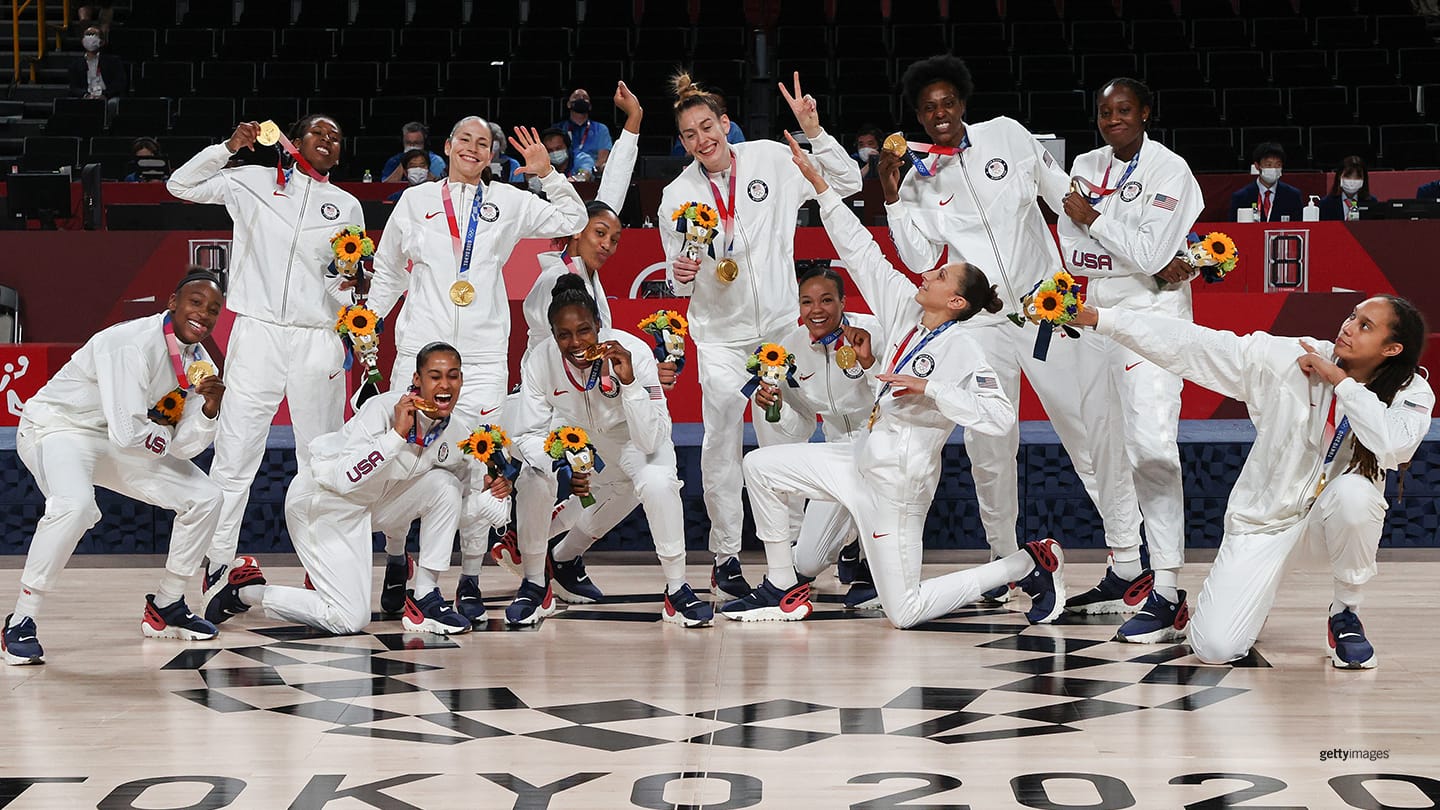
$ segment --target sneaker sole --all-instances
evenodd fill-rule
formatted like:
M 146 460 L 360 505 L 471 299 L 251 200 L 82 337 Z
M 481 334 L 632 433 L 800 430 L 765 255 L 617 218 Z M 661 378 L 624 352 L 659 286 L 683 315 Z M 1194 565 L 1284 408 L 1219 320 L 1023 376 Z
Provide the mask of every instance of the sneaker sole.
M 440 635 L 447 635 L 468 633 L 473 628 L 469 625 L 461 626 L 450 625 L 428 617 L 418 624 L 413 622 L 406 616 L 402 621 L 402 627 L 406 632 L 417 633 L 430 633 Z
M 845 602 L 845 607 L 852 610 L 871 609 L 882 609 L 882 603 L 878 595 L 877 596 L 854 605 Z
M 598 597 L 590 597 L 575 593 L 567 589 L 560 584 L 558 580 L 551 580 L 552 591 L 555 596 L 563 601 L 572 604 L 592 604 L 597 602 L 604 597 L 602 592 Z
M 813 611 L 813 604 L 806 602 L 788 611 L 778 606 L 757 608 L 749 610 L 732 612 L 720 611 L 721 615 L 731 620 L 750 622 L 772 621 L 785 622 L 799 621 L 808 617 Z
M 163 629 L 156 629 L 147 622 L 142 621 L 142 634 L 148 638 L 181 640 L 186 641 L 209 640 L 217 637 L 219 633 L 204 633 L 186 629 L 182 627 L 168 626 Z
M 1370 658 L 1363 662 L 1347 662 L 1338 657 L 1337 653 L 1332 649 L 1327 649 L 1327 653 L 1332 663 L 1332 667 L 1336 669 L 1353 670 L 1364 670 L 1373 669 L 1378 666 L 1378 656 L 1373 654 Z
M 713 585 L 711 591 L 712 599 L 716 601 L 732 601 L 743 598 L 751 592 L 748 589 L 742 592 L 737 593 L 731 592 L 717 585 Z
M 1127 636 L 1118 630 L 1113 640 L 1119 642 L 1137 644 L 1164 644 L 1183 640 L 1187 637 L 1185 630 L 1177 630 L 1173 627 L 1165 627 L 1146 633 L 1141 633 Z
M 468 616 L 457 606 L 456 611 L 463 617 L 468 617 L 472 625 L 481 624 L 488 621 L 487 611 L 482 608 L 478 614 L 474 616 Z
M 1051 572 L 1055 601 L 1055 605 L 1045 617 L 1037 620 L 1031 620 L 1031 624 L 1050 624 L 1065 613 L 1065 607 L 1067 592 L 1063 576 L 1065 566 L 1063 553 L 1057 548 L 1057 556 L 1059 556 L 1059 563 L 1055 571 Z
M 693 628 L 713 625 L 713 616 L 708 619 L 691 619 L 678 612 L 672 613 L 668 610 L 662 609 L 661 618 L 663 622 L 672 624 L 687 628 Z
M 15 666 L 36 665 L 44 663 L 44 659 L 43 654 L 31 657 L 15 656 L 7 650 L 3 652 L 3 658 L 6 665 Z
M 499 554 L 492 552 L 490 555 L 493 560 L 504 569 L 514 575 L 519 576 L 523 576 L 523 570 L 520 559 L 511 555 L 507 550 L 501 550 Z
M 537 607 L 535 611 L 525 618 L 518 620 L 511 620 L 507 614 L 506 620 L 508 624 L 520 626 L 527 626 L 536 624 L 558 612 L 558 608 L 552 603 L 550 607 Z
M 1133 605 L 1129 604 L 1122 599 L 1116 599 L 1090 603 L 1085 605 L 1075 606 L 1067 604 L 1064 608 L 1066 612 L 1090 615 L 1123 614 L 1129 614 L 1138 613 L 1143 605 L 1143 600 Z

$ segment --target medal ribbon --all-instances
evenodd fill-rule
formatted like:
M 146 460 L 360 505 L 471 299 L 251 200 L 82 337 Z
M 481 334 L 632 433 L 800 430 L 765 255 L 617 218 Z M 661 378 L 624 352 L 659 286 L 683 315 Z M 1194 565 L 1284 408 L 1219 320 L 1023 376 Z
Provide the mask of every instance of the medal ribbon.
M 1330 438 L 1329 444 L 1325 458 L 1325 465 L 1330 464 L 1335 458 L 1340 448 L 1351 429 L 1348 420 L 1348 416 L 1342 417 L 1338 427 L 1335 422 L 1336 398 L 1332 398 L 1325 429 L 1325 436 Z
M 727 242 L 725 252 L 727 257 L 733 252 L 734 238 L 734 227 L 736 190 L 738 174 L 738 158 L 732 150 L 731 157 L 730 177 L 728 187 L 728 201 L 723 199 L 720 190 L 703 166 L 697 160 L 696 162 L 710 187 L 726 234 Z
M 284 133 L 279 134 L 278 144 L 295 162 L 296 167 L 317 182 L 328 182 L 328 176 L 319 173 L 302 155 Z M 277 185 L 283 189 L 287 183 L 288 173 L 277 163 Z
M 178 387 L 184 396 L 192 387 L 186 371 L 182 345 L 174 331 L 171 313 L 167 313 L 163 320 L 163 330 L 167 347 L 178 382 Z M 201 360 L 201 350 L 198 343 L 192 347 L 192 362 Z
M 968 136 L 968 131 L 963 137 L 958 147 L 948 147 L 920 142 L 906 141 L 907 149 L 905 157 L 909 159 L 916 170 L 921 176 L 928 177 L 933 176 L 935 168 L 926 166 L 920 154 L 932 154 L 937 156 L 937 164 L 939 156 L 957 155 L 971 145 Z
M 604 360 L 602 358 L 594 361 L 591 367 L 588 379 L 583 386 L 578 382 L 571 372 L 569 361 L 561 361 L 568 379 L 574 388 L 582 393 L 591 390 L 601 379 L 602 368 Z M 602 383 L 601 388 L 605 391 L 611 390 L 608 384 Z
M 908 353 L 902 354 L 920 327 L 919 325 L 913 328 L 896 350 L 889 369 L 887 373 L 894 374 L 896 370 L 904 367 L 930 342 L 957 322 L 953 320 L 949 320 L 923 337 Z M 885 395 L 892 388 L 892 383 L 886 381 L 879 391 L 874 405 L 872 409 L 872 414 L 878 414 L 881 403 Z
M 571 138 L 573 145 L 572 154 L 576 154 L 582 152 L 590 131 L 590 122 L 588 117 L 586 123 L 580 127 L 578 139 L 572 129 Z M 568 122 L 566 127 L 574 127 L 573 122 Z
M 570 273 L 580 276 L 586 282 L 587 290 L 598 303 L 600 297 L 594 285 L 594 281 L 585 271 L 584 266 L 576 262 L 574 258 L 568 254 L 568 248 L 560 253 L 560 258 Z M 604 323 L 597 316 L 597 327 L 605 327 Z
M 442 434 L 448 425 L 449 417 L 437 420 L 435 425 L 422 436 L 417 439 L 417 428 L 419 420 L 418 410 L 415 420 L 410 429 L 407 439 L 407 443 L 418 444 L 421 448 L 426 447 Z
M 843 336 L 843 329 L 837 328 L 835 331 L 817 340 L 812 341 L 812 345 L 818 344 L 829 348 L 833 343 L 836 350 L 844 345 Z M 848 318 L 842 314 L 841 325 L 849 325 Z
M 1107 167 L 1101 183 L 1098 187 L 1083 177 L 1077 177 L 1073 179 L 1087 189 L 1086 197 L 1088 202 L 1093 206 L 1098 205 L 1103 198 L 1119 190 L 1137 167 L 1141 151 L 1137 151 L 1130 161 L 1124 173 L 1119 179 L 1115 187 L 1107 187 L 1108 181 L 1113 163 L 1113 159 Z
M 465 237 L 462 243 L 454 207 L 449 194 L 448 179 L 441 186 L 443 205 L 458 267 L 457 272 L 457 281 L 467 281 L 468 270 L 471 262 L 483 196 L 483 187 L 477 184 L 472 204 Z

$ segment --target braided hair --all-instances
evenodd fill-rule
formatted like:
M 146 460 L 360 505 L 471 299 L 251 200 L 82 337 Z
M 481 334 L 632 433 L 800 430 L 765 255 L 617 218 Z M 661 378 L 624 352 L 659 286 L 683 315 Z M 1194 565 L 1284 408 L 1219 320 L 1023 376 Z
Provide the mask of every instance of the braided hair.
M 1411 382 L 1419 366 L 1428 332 L 1424 317 L 1414 305 L 1406 299 L 1391 295 L 1379 295 L 1374 297 L 1388 301 L 1395 317 L 1390 325 L 1390 340 L 1402 344 L 1402 351 L 1385 359 L 1365 386 L 1388 406 L 1399 391 Z M 1363 445 L 1357 435 L 1353 441 L 1352 459 L 1345 472 L 1353 472 L 1372 480 L 1380 480 L 1385 475 L 1373 451 Z M 1403 498 L 1403 477 L 1409 466 L 1407 462 L 1400 465 L 1400 493 Z

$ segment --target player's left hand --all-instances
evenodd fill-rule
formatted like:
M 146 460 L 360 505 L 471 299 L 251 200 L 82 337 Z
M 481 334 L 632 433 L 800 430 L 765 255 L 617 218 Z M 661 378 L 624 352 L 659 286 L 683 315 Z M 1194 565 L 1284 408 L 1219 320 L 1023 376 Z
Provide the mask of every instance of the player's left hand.
M 873 346 L 869 332 L 863 328 L 842 324 L 841 329 L 845 342 L 855 350 L 856 356 L 861 367 L 868 370 L 875 362 L 873 351 Z
M 1062 200 L 1063 213 L 1077 224 L 1089 227 L 1098 218 L 1099 214 L 1087 200 L 1072 190 L 1066 194 Z
M 487 474 L 485 477 L 485 487 L 493 497 L 499 500 L 504 500 L 510 496 L 512 492 L 512 488 L 510 480 L 502 475 L 493 477 Z
M 553 170 L 549 155 L 537 130 L 532 127 L 528 129 L 518 126 L 514 128 L 515 135 L 509 139 L 509 143 L 524 157 L 523 174 L 541 178 L 548 176 Z
M 910 375 L 888 373 L 876 375 L 875 379 L 891 384 L 891 395 L 897 397 L 916 395 L 924 395 L 928 382 L 924 379 Z
M 813 96 L 803 93 L 800 82 L 798 70 L 793 75 L 794 91 L 793 96 L 782 81 L 776 84 L 790 108 L 801 128 L 809 138 L 816 138 L 822 131 L 818 116 L 818 109 L 816 101 Z
M 1337 365 L 1319 354 L 1315 348 L 1302 338 L 1298 343 L 1306 353 L 1297 359 L 1297 364 L 1306 375 L 1318 374 L 1321 378 L 1333 385 L 1343 380 L 1346 375 Z
M 218 375 L 208 377 L 195 386 L 194 391 L 206 399 L 202 410 L 208 418 L 213 419 L 218 415 L 225 390 L 225 385 Z
M 791 149 L 792 155 L 792 160 L 805 178 L 813 187 L 817 195 L 825 192 L 828 188 L 828 184 L 819 170 L 805 152 L 799 148 L 798 143 L 787 130 L 785 137 Z
M 606 341 L 600 344 L 604 352 L 602 356 L 610 361 L 612 370 L 622 385 L 629 385 L 634 382 L 635 376 L 631 353 L 616 341 Z

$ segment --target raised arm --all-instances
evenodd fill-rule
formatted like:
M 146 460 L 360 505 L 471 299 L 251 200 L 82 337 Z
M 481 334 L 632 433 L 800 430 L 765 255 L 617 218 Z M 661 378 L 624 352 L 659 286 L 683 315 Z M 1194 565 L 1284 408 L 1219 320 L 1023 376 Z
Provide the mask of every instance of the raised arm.
M 230 204 L 230 184 L 223 171 L 233 154 L 242 148 L 252 148 L 259 133 L 259 125 L 254 122 L 245 122 L 238 125 L 231 137 L 224 143 L 206 147 L 184 164 L 174 170 L 166 184 L 167 190 L 175 197 L 197 203 Z
M 638 136 L 643 115 L 643 110 L 638 99 L 623 82 L 618 82 L 614 100 L 615 106 L 627 115 L 626 122 L 618 140 L 614 144 L 604 165 L 604 169 L 595 199 L 604 202 L 617 212 L 622 210 L 631 182 L 634 168 L 638 155 Z
M 1264 395 L 1273 382 L 1265 352 L 1270 348 L 1265 342 L 1284 340 L 1260 333 L 1242 337 L 1230 332 L 1210 329 L 1177 318 L 1122 309 L 1103 309 L 1086 308 L 1075 322 L 1080 325 L 1094 325 L 1097 332 L 1107 335 L 1165 369 L 1223 395 L 1245 402 Z
M 548 154 L 536 130 L 517 127 L 510 141 L 521 153 L 525 160 L 525 173 L 538 178 L 548 200 L 543 200 L 528 194 L 521 213 L 520 238 L 551 238 L 575 235 L 583 229 L 586 221 L 585 205 L 571 183 L 550 165 Z
M 803 92 L 798 71 L 793 74 L 793 95 L 783 82 L 777 85 L 812 147 L 812 154 L 831 187 L 842 197 L 858 193 L 863 185 L 858 166 L 837 140 L 823 129 L 819 121 L 817 105 L 814 97 Z

